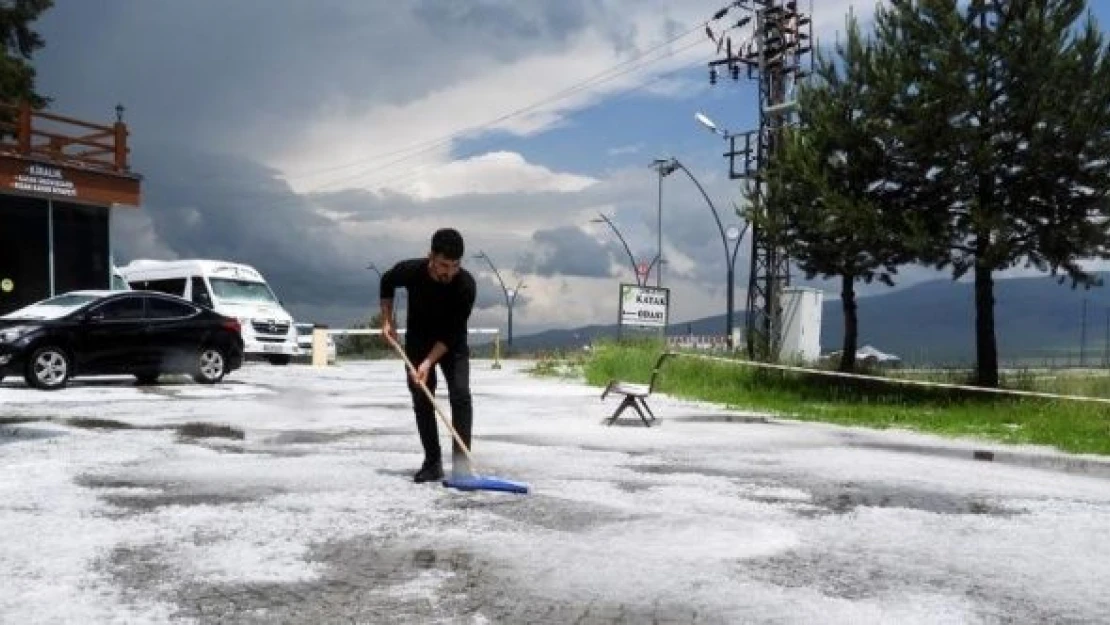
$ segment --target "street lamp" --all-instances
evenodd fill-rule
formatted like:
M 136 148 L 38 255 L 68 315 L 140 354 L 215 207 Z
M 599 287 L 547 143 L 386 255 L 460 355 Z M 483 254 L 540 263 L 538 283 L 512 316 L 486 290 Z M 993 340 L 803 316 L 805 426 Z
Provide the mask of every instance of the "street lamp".
M 495 274 L 503 291 L 508 313 L 507 328 L 507 346 L 511 348 L 513 340 L 513 309 L 518 295 L 521 289 L 525 288 L 524 282 L 523 278 L 519 279 L 516 287 L 511 289 L 507 287 L 500 274 L 494 265 L 491 259 L 485 252 L 480 250 L 474 257 L 483 259 L 487 262 Z
M 656 256 L 659 261 L 659 265 L 656 271 L 656 286 L 660 288 L 662 281 L 662 191 L 663 178 L 674 171 L 674 166 L 670 159 L 655 159 L 650 166 L 657 170 L 658 178 L 657 211 L 657 254 Z
M 743 230 L 731 225 L 727 231 L 723 225 L 716 207 L 703 187 L 693 174 L 679 161 L 675 158 L 671 158 L 665 161 L 665 167 L 660 165 L 661 173 L 665 169 L 668 174 L 676 170 L 682 170 L 698 189 L 713 214 L 721 239 L 724 250 L 726 262 L 727 282 L 726 340 L 730 349 L 734 348 L 733 339 L 734 272 L 734 268 L 740 242 L 745 234 L 749 224 L 745 223 Z M 729 240 L 734 242 L 730 250 Z
M 644 274 L 644 279 L 641 280 L 637 264 L 634 256 L 627 242 L 617 227 L 610 218 L 599 212 L 599 217 L 591 219 L 591 223 L 606 223 L 619 239 L 627 255 L 633 270 L 636 281 L 638 286 L 644 286 L 650 273 L 652 268 L 660 258 L 658 254 L 653 259 L 647 270 Z
M 374 263 L 370 263 L 367 267 L 368 270 L 371 270 L 377 273 L 379 280 L 381 279 L 382 275 L 382 274 L 379 269 L 378 269 Z
M 726 318 L 727 340 L 730 349 L 735 348 L 733 337 L 734 319 L 733 321 L 734 301 L 735 263 L 737 256 L 740 242 L 743 238 L 750 224 L 745 223 L 742 230 L 734 225 L 730 225 L 725 232 L 725 237 L 734 243 L 730 254 L 726 245 L 726 254 L 728 258 L 727 275 L 727 314 Z
M 727 139 L 732 135 L 728 130 L 722 130 L 708 117 L 700 112 L 696 112 L 695 117 L 696 121 L 715 134 Z

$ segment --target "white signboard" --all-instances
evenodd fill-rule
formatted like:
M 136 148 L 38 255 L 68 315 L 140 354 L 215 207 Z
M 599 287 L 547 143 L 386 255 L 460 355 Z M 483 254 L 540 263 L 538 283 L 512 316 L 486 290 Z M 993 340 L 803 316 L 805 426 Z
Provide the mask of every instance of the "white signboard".
M 12 188 L 17 190 L 55 195 L 67 197 L 76 197 L 77 190 L 74 184 L 65 178 L 61 168 L 32 164 L 27 167 L 24 173 L 16 175 L 11 184 Z
M 668 319 L 669 301 L 669 289 L 625 284 L 621 284 L 620 310 L 620 325 L 625 326 L 634 326 L 660 328 L 666 327 Z

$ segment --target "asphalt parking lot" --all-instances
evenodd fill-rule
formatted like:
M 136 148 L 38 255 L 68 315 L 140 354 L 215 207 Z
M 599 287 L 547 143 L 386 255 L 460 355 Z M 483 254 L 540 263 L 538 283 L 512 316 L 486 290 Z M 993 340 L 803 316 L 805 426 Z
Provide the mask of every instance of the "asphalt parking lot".
M 35 392 L 10 379 L 0 389 L 0 623 L 724 623 L 757 622 L 883 623 L 1106 622 L 1110 609 L 1110 463 L 1030 449 L 800 423 L 660 397 L 651 401 L 661 425 L 648 430 L 632 419 L 611 427 L 602 423 L 617 400 L 599 401 L 600 390 L 574 381 L 534 378 L 516 361 L 497 371 L 481 360 L 474 365 L 475 455 L 482 472 L 529 483 L 530 494 L 469 493 L 410 482 L 421 456 L 400 362 L 390 360 L 328 367 L 249 365 L 215 388 L 175 379 L 145 388 L 125 378 L 78 381 L 62 392 Z

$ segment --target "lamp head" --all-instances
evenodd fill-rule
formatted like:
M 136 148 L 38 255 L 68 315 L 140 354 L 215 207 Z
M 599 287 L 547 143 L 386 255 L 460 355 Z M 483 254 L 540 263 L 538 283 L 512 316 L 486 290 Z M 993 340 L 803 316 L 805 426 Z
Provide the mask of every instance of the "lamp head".
M 713 133 L 724 138 L 728 138 L 730 134 L 727 130 L 723 130 L 715 124 L 712 119 L 700 112 L 696 112 L 694 117 L 698 123 Z

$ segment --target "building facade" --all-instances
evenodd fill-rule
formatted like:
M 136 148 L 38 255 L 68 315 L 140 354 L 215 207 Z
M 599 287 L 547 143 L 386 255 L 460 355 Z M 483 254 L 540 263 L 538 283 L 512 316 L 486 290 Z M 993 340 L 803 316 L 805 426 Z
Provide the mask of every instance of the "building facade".
M 127 126 L 119 119 L 123 109 L 118 106 L 115 124 L 102 125 L 30 109 L 26 104 L 0 104 L 0 314 L 70 290 L 110 288 L 112 273 L 111 226 L 113 210 L 135 210 L 141 205 L 141 177 L 130 170 Z

